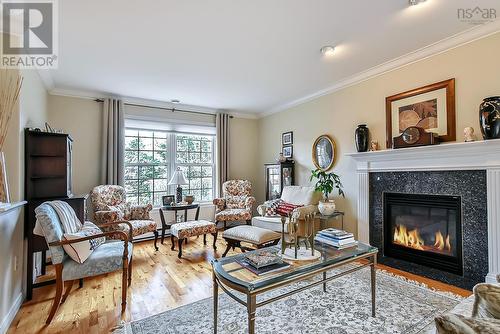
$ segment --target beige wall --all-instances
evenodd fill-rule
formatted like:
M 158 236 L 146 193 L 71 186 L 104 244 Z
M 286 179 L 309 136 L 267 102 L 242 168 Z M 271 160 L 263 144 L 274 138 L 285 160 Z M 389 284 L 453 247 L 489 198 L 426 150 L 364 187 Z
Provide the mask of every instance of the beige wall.
M 49 95 L 48 102 L 48 120 L 52 127 L 57 129 L 61 129 L 66 133 L 70 134 L 73 139 L 73 192 L 76 194 L 85 194 L 90 192 L 92 188 L 100 183 L 101 151 L 100 153 L 101 141 L 102 119 L 102 104 L 89 99 Z
M 294 157 L 296 161 L 296 181 L 300 186 L 309 184 L 310 171 L 313 167 L 311 159 L 311 146 L 318 135 L 329 134 L 335 139 L 337 146 L 337 161 L 333 171 L 340 174 L 346 191 L 346 200 L 338 199 L 338 209 L 346 211 L 346 225 L 349 230 L 356 231 L 356 192 L 357 182 L 354 163 L 343 154 L 355 151 L 354 132 L 357 125 L 363 123 L 368 125 L 373 139 L 385 146 L 385 97 L 421 86 L 451 78 L 456 78 L 457 140 L 463 141 L 463 127 L 473 126 L 479 136 L 478 107 L 484 97 L 500 94 L 500 81 L 498 77 L 500 70 L 499 56 L 500 52 L 500 33 L 499 33 L 393 71 L 276 114 L 263 118 L 259 120 L 259 168 L 263 163 L 273 161 L 280 150 L 281 132 L 294 131 Z M 261 202 L 264 197 L 264 182 L 263 174 L 258 182 L 258 198 Z
M 246 179 L 251 181 L 254 189 L 257 187 L 257 183 L 260 182 L 259 173 L 262 169 L 257 166 L 258 141 L 257 137 L 258 131 L 258 120 L 254 119 L 237 118 L 233 118 L 230 122 L 229 141 L 230 139 L 229 160 L 229 179 Z
M 9 186 L 10 186 L 11 201 L 18 201 L 24 198 L 24 127 L 42 126 L 47 118 L 47 94 L 42 82 L 35 70 L 24 70 L 20 72 L 24 79 L 18 106 L 10 122 L 4 149 Z M 13 213 L 2 214 L 0 218 L 0 264 L 0 332 L 14 314 L 22 298 L 22 292 L 25 286 L 26 269 L 25 265 L 26 249 L 24 239 L 24 215 L 17 211 Z M 17 269 L 15 264 L 17 260 Z

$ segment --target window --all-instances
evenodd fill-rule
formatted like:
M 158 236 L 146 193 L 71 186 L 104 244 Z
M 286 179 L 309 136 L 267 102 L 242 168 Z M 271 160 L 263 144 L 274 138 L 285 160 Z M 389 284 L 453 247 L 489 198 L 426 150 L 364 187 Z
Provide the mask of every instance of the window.
M 169 186 L 168 182 L 173 172 L 180 166 L 189 184 L 182 186 L 184 194 L 190 194 L 195 196 L 196 201 L 211 201 L 214 196 L 215 179 L 214 148 L 215 137 L 211 135 L 196 135 L 184 133 L 174 133 L 162 131 L 127 128 L 125 135 L 125 185 L 128 201 L 132 204 L 144 204 L 151 203 L 155 206 L 162 206 L 162 196 L 175 193 L 175 185 Z

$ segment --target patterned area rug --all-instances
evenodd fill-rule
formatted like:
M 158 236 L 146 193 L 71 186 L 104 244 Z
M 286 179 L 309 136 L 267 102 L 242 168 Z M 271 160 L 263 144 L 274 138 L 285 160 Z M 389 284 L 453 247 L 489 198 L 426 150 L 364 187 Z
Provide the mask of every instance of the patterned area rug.
M 324 293 L 320 285 L 257 309 L 256 324 L 256 333 L 266 333 L 341 334 L 362 333 L 366 334 L 397 333 L 411 334 L 432 332 L 434 317 L 439 314 L 448 312 L 464 299 L 448 293 L 437 292 L 422 285 L 391 274 L 381 270 L 377 270 L 376 317 L 371 318 L 371 307 L 370 272 L 368 268 L 342 277 L 327 283 L 328 291 Z M 212 297 L 140 320 L 125 324 L 114 332 L 115 334 L 192 333 L 213 333 L 213 316 Z M 219 298 L 219 321 L 218 334 L 244 334 L 247 330 L 246 309 L 223 293 Z M 302 286 L 303 282 L 280 290 L 281 293 Z M 270 297 L 276 295 L 276 290 L 261 297 Z

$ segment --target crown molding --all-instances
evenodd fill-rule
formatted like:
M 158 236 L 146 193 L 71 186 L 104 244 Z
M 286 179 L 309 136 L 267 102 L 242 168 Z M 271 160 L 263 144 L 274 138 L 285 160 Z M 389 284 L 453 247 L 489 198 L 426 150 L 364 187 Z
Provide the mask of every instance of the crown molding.
M 384 74 L 423 60 L 448 51 L 461 46 L 500 32 L 500 19 L 495 21 L 473 27 L 460 33 L 456 34 L 424 47 L 376 66 L 344 79 L 326 88 L 305 96 L 275 107 L 268 111 L 257 114 L 258 118 L 262 118 L 273 114 L 278 113 L 321 97 Z
M 257 115 L 248 113 L 232 112 L 229 110 L 224 110 L 212 108 L 191 105 L 183 104 L 174 104 L 169 102 L 132 97 L 121 97 L 125 103 L 139 104 L 152 107 L 169 108 L 176 108 L 190 111 L 203 112 L 210 114 L 215 114 L 218 112 L 226 112 L 230 115 L 236 118 L 249 119 L 258 119 Z M 53 88 L 48 91 L 50 95 L 69 97 L 94 100 L 108 98 L 116 95 L 106 94 L 94 91 L 90 91 L 70 89 Z
M 256 119 L 258 118 L 256 114 L 234 112 L 218 109 L 198 106 L 183 104 L 174 104 L 169 102 L 132 97 L 121 97 L 126 103 L 139 104 L 152 107 L 171 108 L 183 109 L 184 110 L 200 112 L 204 112 L 208 114 L 215 114 L 218 112 L 226 112 L 230 115 L 236 118 L 249 119 Z M 91 99 L 91 100 L 108 98 L 116 95 L 102 93 L 94 91 L 90 91 L 70 89 L 53 88 L 48 91 L 50 95 L 69 97 L 87 99 Z
M 249 113 L 235 112 L 227 111 L 227 113 L 235 118 L 246 119 L 251 119 L 255 120 L 259 118 L 259 115 L 255 113 Z
M 87 91 L 83 90 L 71 89 L 53 88 L 48 91 L 49 94 L 57 96 L 70 97 L 95 100 L 93 99 L 100 99 L 109 97 L 112 95 L 109 95 L 93 91 Z

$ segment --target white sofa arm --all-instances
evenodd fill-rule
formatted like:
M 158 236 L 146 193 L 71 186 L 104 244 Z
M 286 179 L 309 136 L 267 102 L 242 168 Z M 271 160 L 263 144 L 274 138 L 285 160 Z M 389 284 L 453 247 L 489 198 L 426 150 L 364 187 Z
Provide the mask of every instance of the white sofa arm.
M 295 209 L 294 210 L 293 215 L 298 219 L 305 219 L 305 216 L 309 214 L 314 214 L 318 212 L 318 206 L 316 205 L 307 205 L 305 206 L 299 207 Z

